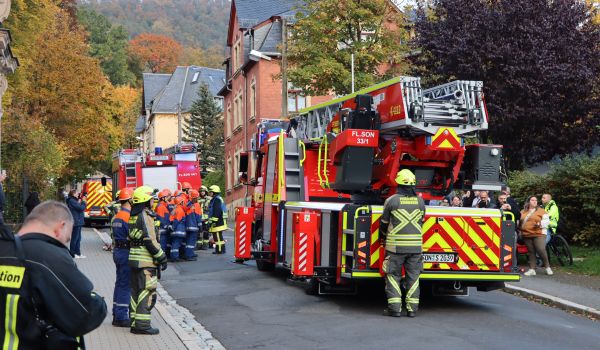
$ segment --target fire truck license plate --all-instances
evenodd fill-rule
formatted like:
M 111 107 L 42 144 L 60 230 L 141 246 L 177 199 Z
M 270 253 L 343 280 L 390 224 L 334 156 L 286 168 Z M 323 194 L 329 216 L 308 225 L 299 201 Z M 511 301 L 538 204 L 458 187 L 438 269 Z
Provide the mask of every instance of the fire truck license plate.
M 427 253 L 423 254 L 423 261 L 427 263 L 454 263 L 455 261 L 455 254 L 438 254 Z

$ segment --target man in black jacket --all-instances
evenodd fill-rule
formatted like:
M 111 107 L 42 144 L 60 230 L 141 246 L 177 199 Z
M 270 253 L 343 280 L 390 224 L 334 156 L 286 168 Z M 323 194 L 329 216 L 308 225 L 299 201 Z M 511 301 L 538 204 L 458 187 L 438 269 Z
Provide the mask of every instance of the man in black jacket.
M 103 298 L 93 292 L 93 285 L 77 268 L 67 248 L 71 237 L 73 219 L 66 205 L 53 201 L 47 201 L 37 206 L 27 217 L 17 237 L 13 238 L 4 226 L 3 236 L 0 242 L 0 317 L 4 318 L 6 331 L 0 333 L 0 343 L 10 350 L 58 348 L 65 349 L 85 348 L 82 336 L 100 326 L 107 313 L 107 308 Z M 17 249 L 16 238 L 20 241 L 21 248 Z

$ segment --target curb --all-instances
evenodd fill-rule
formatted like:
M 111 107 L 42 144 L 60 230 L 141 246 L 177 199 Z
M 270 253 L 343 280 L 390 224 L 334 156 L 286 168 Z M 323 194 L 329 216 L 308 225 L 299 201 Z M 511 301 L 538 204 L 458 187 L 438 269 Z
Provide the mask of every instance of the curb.
M 600 319 L 600 310 L 590 307 L 579 304 L 554 296 L 544 293 L 516 286 L 506 283 L 505 286 L 504 291 L 508 293 L 514 294 L 518 294 L 543 300 L 548 303 L 556 306 L 564 310 L 578 312 L 590 316 L 594 318 Z
M 177 304 L 176 300 L 172 298 L 159 282 L 156 292 L 159 297 L 157 302 L 155 308 L 163 319 L 175 333 L 188 350 L 199 350 L 203 349 L 222 350 L 226 348 L 207 330 L 203 327 L 187 309 Z

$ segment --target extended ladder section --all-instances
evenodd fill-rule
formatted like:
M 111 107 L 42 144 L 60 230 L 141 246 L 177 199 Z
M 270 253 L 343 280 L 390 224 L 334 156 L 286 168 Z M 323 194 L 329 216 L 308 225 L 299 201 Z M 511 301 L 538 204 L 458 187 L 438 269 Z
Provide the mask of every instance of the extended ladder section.
M 412 134 L 435 134 L 439 127 L 454 127 L 457 135 L 465 134 L 488 129 L 488 120 L 483 95 L 483 83 L 479 81 L 455 81 L 427 89 L 421 87 L 420 78 L 402 76 L 342 97 L 309 108 L 302 111 L 294 118 L 297 122 L 296 134 L 298 138 L 305 140 L 313 140 L 321 138 L 325 135 L 327 128 L 338 113 L 355 108 L 354 100 L 357 95 L 370 94 L 373 98 L 373 106 L 379 113 L 381 117 L 381 132 L 403 129 L 410 129 Z M 338 125 L 342 130 L 344 125 Z
M 304 156 L 301 152 L 302 151 L 299 139 L 289 138 L 283 138 L 283 163 L 285 175 L 285 179 L 286 201 L 300 201 L 304 200 L 304 177 L 301 162 Z
M 124 164 L 126 177 L 125 178 L 125 187 L 136 187 L 137 185 L 137 170 L 136 163 L 133 163 L 129 162 Z

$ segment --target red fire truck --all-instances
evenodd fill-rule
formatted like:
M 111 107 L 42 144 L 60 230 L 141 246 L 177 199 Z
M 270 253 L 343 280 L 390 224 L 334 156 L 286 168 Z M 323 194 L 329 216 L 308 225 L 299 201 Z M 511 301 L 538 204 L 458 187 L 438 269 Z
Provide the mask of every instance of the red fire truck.
M 181 183 L 185 182 L 189 182 L 194 189 L 199 189 L 202 184 L 200 163 L 198 157 L 196 145 L 190 144 L 180 144 L 164 151 L 157 149 L 154 154 L 148 155 L 144 157 L 139 150 L 131 149 L 124 149 L 114 154 L 113 159 L 113 177 L 114 191 L 127 187 L 136 187 L 144 185 L 161 190 L 166 188 L 174 191 L 181 188 Z
M 349 95 L 309 108 L 290 121 L 267 121 L 260 124 L 255 150 L 242 157 L 240 163 L 241 179 L 251 179 L 249 185 L 254 187 L 252 206 L 236 208 L 235 255 L 238 260 L 255 259 L 259 270 L 271 269 L 277 266 L 288 269 L 293 279 L 305 281 L 312 292 L 327 293 L 353 292 L 358 281 L 381 278 L 380 268 L 385 253 L 380 241 L 379 226 L 384 200 L 396 192 L 395 176 L 400 169 L 410 169 L 417 177 L 416 192 L 426 200 L 441 200 L 455 189 L 500 191 L 501 185 L 502 145 L 466 144 L 467 137 L 473 140 L 489 126 L 481 81 L 457 81 L 423 90 L 417 77 L 399 77 Z M 484 291 L 502 288 L 505 281 L 519 281 L 520 277 L 516 269 L 516 240 L 514 223 L 509 215 L 498 209 L 427 206 L 423 226 L 424 269 L 420 280 L 431 285 L 436 294 L 466 295 L 470 286 Z M 247 174 L 248 155 L 256 158 L 256 176 Z

